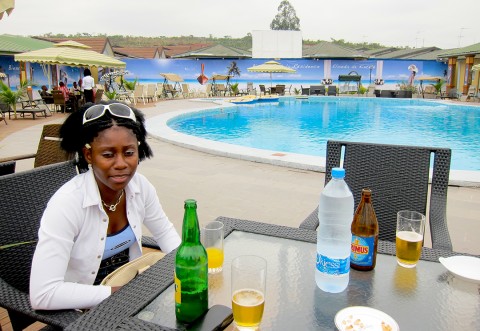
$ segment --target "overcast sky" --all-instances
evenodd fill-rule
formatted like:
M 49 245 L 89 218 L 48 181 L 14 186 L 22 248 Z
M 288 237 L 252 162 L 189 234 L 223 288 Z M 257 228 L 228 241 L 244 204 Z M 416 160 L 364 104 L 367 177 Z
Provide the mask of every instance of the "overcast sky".
M 187 36 L 242 37 L 253 30 L 269 30 L 271 22 L 277 13 L 281 0 L 242 0 L 238 1 L 212 0 L 17 0 L 16 7 L 11 15 L 0 20 L 0 34 L 37 35 L 47 33 L 57 33 L 72 34 L 86 32 L 94 35 L 102 33 L 141 36 Z M 325 1 L 319 0 L 290 0 L 300 21 L 303 39 L 320 40 L 342 39 L 353 42 L 375 42 L 389 46 L 403 46 L 418 47 L 436 46 L 444 49 L 462 47 L 480 42 L 480 26 L 479 22 L 480 0 L 362 0 Z

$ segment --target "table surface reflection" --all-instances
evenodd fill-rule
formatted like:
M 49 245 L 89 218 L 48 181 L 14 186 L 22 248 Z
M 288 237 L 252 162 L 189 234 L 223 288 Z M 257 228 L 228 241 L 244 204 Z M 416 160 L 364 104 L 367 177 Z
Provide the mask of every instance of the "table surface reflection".
M 476 330 L 480 324 L 480 286 L 454 277 L 438 262 L 421 260 L 415 269 L 407 269 L 397 265 L 395 255 L 377 254 L 377 267 L 368 273 L 351 270 L 349 284 L 346 290 L 337 294 L 326 293 L 317 288 L 314 277 L 316 232 L 256 222 L 224 218 L 219 218 L 226 224 L 225 257 L 223 272 L 209 276 L 209 305 L 222 304 L 231 307 L 230 294 L 230 268 L 232 259 L 240 255 L 259 255 L 267 260 L 267 281 L 265 309 L 260 330 L 335 330 L 334 317 L 339 310 L 351 306 L 367 306 L 381 310 L 393 317 L 399 325 L 401 330 Z M 73 330 L 131 329 L 154 330 L 184 329 L 175 322 L 173 276 L 174 254 L 170 254 L 66 329 Z
M 260 330 L 294 330 L 335 329 L 334 318 L 337 311 L 350 306 L 367 306 L 382 310 L 394 318 L 402 330 L 473 330 L 480 322 L 478 286 L 455 278 L 447 273 L 442 264 L 422 260 L 416 268 L 409 269 L 398 266 L 394 256 L 378 254 L 376 268 L 370 272 L 351 271 L 350 284 L 344 292 L 337 294 L 325 293 L 317 288 L 314 277 L 316 244 L 238 231 L 234 231 L 225 241 L 225 258 L 224 269 L 221 273 L 209 276 L 209 305 L 222 304 L 231 307 L 230 292 L 230 275 L 231 260 L 240 255 L 258 255 L 267 259 L 267 282 L 265 311 Z M 174 310 L 174 289 L 173 284 L 142 311 L 136 317 L 153 323 L 173 328 L 177 327 Z

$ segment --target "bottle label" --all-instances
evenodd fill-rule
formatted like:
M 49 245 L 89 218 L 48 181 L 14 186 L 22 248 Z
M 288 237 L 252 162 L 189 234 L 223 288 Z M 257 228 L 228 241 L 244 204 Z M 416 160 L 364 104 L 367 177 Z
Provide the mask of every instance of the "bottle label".
M 319 272 L 337 276 L 345 274 L 349 272 L 350 268 L 350 257 L 343 259 L 333 259 L 323 255 L 317 253 L 317 258 L 316 267 Z
M 174 277 L 175 291 L 175 303 L 177 304 L 181 304 L 181 281 L 177 278 L 176 273 L 174 273 Z
M 356 265 L 361 266 L 372 266 L 373 262 L 374 249 L 375 237 L 373 236 L 367 237 L 363 237 L 352 235 L 351 252 L 350 261 Z

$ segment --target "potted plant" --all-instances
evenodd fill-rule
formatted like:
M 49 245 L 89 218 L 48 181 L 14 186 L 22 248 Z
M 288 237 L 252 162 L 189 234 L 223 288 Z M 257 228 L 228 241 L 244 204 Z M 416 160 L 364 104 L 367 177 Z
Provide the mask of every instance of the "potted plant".
M 110 100 L 116 100 L 118 96 L 117 92 L 115 91 L 105 91 L 104 93 L 106 97 Z
M 239 94 L 239 89 L 238 87 L 239 83 L 235 83 L 230 85 L 231 93 L 235 96 Z
M 130 81 L 124 80 L 122 77 L 122 82 L 126 89 L 133 91 L 134 90 L 137 83 L 137 79 L 138 80 L 136 77 L 134 81 Z
M 8 86 L 0 80 L 0 101 L 8 105 L 13 110 L 14 114 L 14 119 L 17 119 L 16 106 L 19 101 L 26 95 L 26 91 L 28 84 L 27 80 L 21 83 L 20 84 L 18 91 L 14 91 Z
M 435 88 L 437 95 L 441 95 L 441 93 L 442 87 L 445 82 L 446 81 L 439 79 L 441 80 L 439 80 L 434 84 L 430 84 Z

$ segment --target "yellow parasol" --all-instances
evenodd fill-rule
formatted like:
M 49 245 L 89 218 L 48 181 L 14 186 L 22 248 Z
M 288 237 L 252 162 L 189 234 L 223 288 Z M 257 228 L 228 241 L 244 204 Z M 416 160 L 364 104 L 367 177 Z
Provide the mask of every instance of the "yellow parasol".
M 272 73 L 296 73 L 296 70 L 293 69 L 282 65 L 278 62 L 274 61 L 268 61 L 260 65 L 248 68 L 246 69 L 250 72 L 270 73 L 271 86 L 272 84 Z
M 52 47 L 37 50 L 14 55 L 14 60 L 18 62 L 28 62 L 49 64 L 54 65 L 58 64 L 63 65 L 85 67 L 97 67 L 120 68 L 125 68 L 126 66 L 125 62 L 120 61 L 112 57 L 90 50 L 90 47 L 74 41 L 67 41 L 56 44 Z
M 10 15 L 13 10 L 15 6 L 15 0 L 1 0 L 0 3 L 0 21 L 3 17 L 4 13 L 5 13 L 8 15 Z

